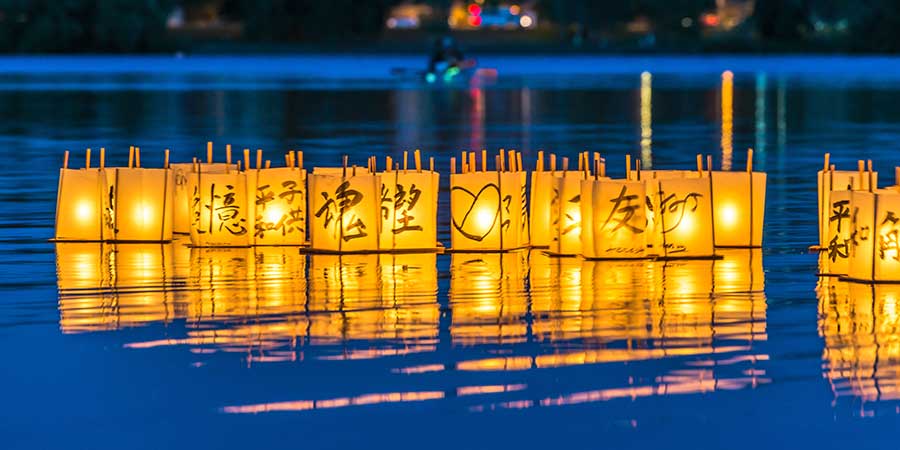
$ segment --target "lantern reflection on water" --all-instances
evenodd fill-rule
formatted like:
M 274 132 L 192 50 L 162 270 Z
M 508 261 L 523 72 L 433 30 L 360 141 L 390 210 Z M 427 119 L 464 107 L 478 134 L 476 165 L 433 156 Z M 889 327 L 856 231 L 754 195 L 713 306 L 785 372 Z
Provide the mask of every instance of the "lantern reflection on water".
M 841 281 L 831 277 L 820 277 L 817 289 L 819 300 L 819 333 L 824 339 L 823 370 L 836 399 L 849 396 L 858 398 L 864 401 L 893 400 L 900 399 L 900 345 L 896 345 L 900 337 L 900 286 L 893 284 L 870 285 Z
M 451 235 L 451 246 L 454 251 L 505 251 L 520 248 L 527 245 L 528 239 L 522 234 L 523 227 L 522 220 L 528 216 L 523 214 L 521 198 L 523 178 L 518 170 L 507 171 L 504 164 L 505 156 L 496 158 L 496 171 L 487 171 L 486 152 L 483 151 L 481 169 L 477 171 L 474 152 L 468 154 L 463 153 L 462 173 L 456 173 L 455 158 L 451 158 L 450 195 Z
M 420 153 L 418 149 L 414 153 L 414 169 L 407 170 L 407 152 L 404 153 L 402 170 L 399 166 L 393 168 L 389 157 L 387 170 L 380 173 L 381 185 L 381 220 L 380 247 L 384 250 L 435 250 L 437 243 L 437 213 L 439 184 L 439 174 L 433 170 L 433 158 L 429 170 L 423 170 Z
M 525 281 L 527 274 L 528 251 L 514 251 L 516 252 L 483 254 L 456 253 L 452 255 L 449 297 L 450 306 L 453 312 L 450 332 L 454 343 L 465 345 L 488 343 L 510 343 L 523 342 L 527 331 L 527 324 L 522 320 L 528 309 Z
M 59 298 L 60 328 L 65 333 L 106 330 L 141 325 L 153 322 L 167 322 L 175 318 L 173 296 L 168 287 L 172 280 L 172 249 L 171 245 L 127 243 L 114 244 L 94 243 L 56 243 Z

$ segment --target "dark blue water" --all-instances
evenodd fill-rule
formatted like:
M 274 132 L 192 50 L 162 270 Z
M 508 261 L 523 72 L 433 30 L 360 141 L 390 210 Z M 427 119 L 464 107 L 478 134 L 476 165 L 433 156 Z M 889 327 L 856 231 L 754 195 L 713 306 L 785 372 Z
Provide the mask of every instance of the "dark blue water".
M 499 69 L 495 82 L 426 88 L 406 73 L 422 64 L 419 58 L 304 57 L 300 58 L 122 58 L 6 59 L 0 66 L 0 230 L 0 350 L 1 448 L 431 448 L 662 448 L 724 448 L 811 447 L 894 448 L 900 411 L 900 288 L 855 285 L 816 278 L 817 257 L 806 250 L 816 239 L 815 173 L 826 150 L 839 167 L 854 168 L 856 159 L 873 159 L 883 184 L 891 184 L 900 131 L 900 60 L 885 58 L 486 58 L 481 64 Z M 614 176 L 622 175 L 626 153 L 654 168 L 691 168 L 697 152 L 713 154 L 715 167 L 744 168 L 746 147 L 755 148 L 755 169 L 769 172 L 764 247 L 761 251 L 729 251 L 718 261 L 612 263 L 550 258 L 537 251 L 501 255 L 307 256 L 286 248 L 191 250 L 180 242 L 164 245 L 51 244 L 57 174 L 64 150 L 105 147 L 113 165 L 126 162 L 128 145 L 142 146 L 145 167 L 160 165 L 164 147 L 179 161 L 203 154 L 207 140 L 274 152 L 303 148 L 308 165 L 337 165 L 344 153 L 361 164 L 369 154 L 398 156 L 405 149 L 421 148 L 446 175 L 450 156 L 462 149 L 519 148 L 530 166 L 538 149 L 573 155 L 582 150 L 602 151 Z M 734 70 L 732 124 L 723 112 L 721 72 Z M 448 244 L 446 213 L 439 238 Z M 653 74 L 642 93 L 641 71 Z

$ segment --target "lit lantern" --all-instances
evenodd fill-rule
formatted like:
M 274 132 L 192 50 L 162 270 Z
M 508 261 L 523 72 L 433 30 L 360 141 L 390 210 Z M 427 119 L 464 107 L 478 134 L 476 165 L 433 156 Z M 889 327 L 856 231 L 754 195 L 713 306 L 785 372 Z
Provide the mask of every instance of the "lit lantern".
M 206 173 L 196 167 L 189 180 L 191 227 L 190 232 L 191 242 L 194 247 L 233 247 L 248 246 L 252 244 L 252 230 L 249 217 L 251 213 L 248 203 L 247 178 L 245 173 L 229 169 L 223 173 Z
M 90 148 L 86 153 L 86 163 L 83 169 L 68 169 L 69 151 L 65 152 L 64 164 L 60 171 L 57 199 L 55 234 L 55 241 L 100 241 L 113 239 L 115 230 L 114 202 L 115 194 L 114 177 L 110 177 L 104 166 L 103 148 L 101 151 L 101 166 L 95 169 L 90 166 Z
M 338 252 L 371 252 L 380 250 L 380 195 L 381 181 L 378 175 L 352 167 L 346 167 L 348 157 L 344 156 L 344 167 L 337 170 L 315 168 L 309 179 L 310 244 L 313 251 Z
M 391 158 L 387 157 L 387 169 L 379 174 L 382 183 L 380 200 L 382 225 L 381 226 L 380 247 L 384 250 L 435 250 L 437 246 L 437 211 L 439 184 L 439 174 L 435 172 L 432 157 L 429 170 L 423 170 L 420 152 L 414 151 L 415 168 L 411 170 L 407 167 L 407 152 L 404 152 L 402 168 L 393 166 Z M 374 156 L 370 161 L 370 166 L 374 166 L 375 162 Z M 374 171 L 374 167 L 369 168 Z
M 563 255 L 573 255 L 582 253 L 581 244 L 582 225 L 581 212 L 581 184 L 586 174 L 582 171 L 568 171 L 564 169 L 562 175 L 555 178 L 552 196 L 552 234 L 549 250 L 550 254 Z M 563 158 L 564 168 L 568 158 Z
M 140 161 L 140 148 L 133 148 L 134 158 L 129 157 L 129 167 L 111 169 L 115 180 L 116 192 L 113 198 L 114 202 L 115 232 L 113 240 L 135 242 L 166 242 L 172 240 L 173 230 L 173 204 L 174 178 L 168 166 L 168 149 L 166 153 L 164 167 L 159 169 L 142 168 Z
M 582 181 L 581 207 L 584 224 L 582 235 L 583 246 L 582 255 L 587 258 L 610 259 L 643 258 L 647 256 L 647 236 L 650 232 L 647 220 L 645 200 L 647 196 L 645 182 L 635 181 L 600 179 Z
M 825 250 L 831 245 L 828 233 L 832 215 L 833 203 L 831 196 L 833 191 L 860 190 L 868 190 L 871 185 L 874 189 L 878 184 L 878 172 L 872 172 L 871 183 L 869 177 L 863 173 L 863 161 L 858 161 L 859 166 L 857 171 L 838 171 L 830 162 L 830 154 L 826 152 L 824 167 L 818 174 L 818 188 L 819 250 Z
M 715 171 L 711 172 L 715 246 L 720 247 L 761 247 L 763 233 L 766 187 L 766 173 L 752 172 L 752 148 L 748 153 L 747 172 L 737 172 Z
M 174 182 L 173 205 L 173 232 L 180 234 L 189 234 L 191 228 L 190 201 L 191 197 L 188 186 L 190 174 L 197 170 L 206 173 L 224 173 L 238 168 L 228 163 L 213 163 L 213 142 L 207 142 L 207 163 L 202 163 L 196 160 L 190 163 L 174 163 L 169 166 L 172 171 Z
M 244 157 L 247 179 L 250 226 L 253 230 L 253 241 L 255 245 L 290 245 L 299 246 L 304 244 L 306 240 L 307 176 L 302 164 L 303 152 L 289 152 L 286 157 L 286 167 L 272 168 L 270 166 L 260 167 L 261 151 L 257 152 L 257 168 L 250 170 L 249 149 L 244 149 Z
M 552 237 L 552 223 L 551 214 L 553 189 L 556 183 L 556 155 L 550 155 L 550 171 L 545 170 L 543 151 L 539 151 L 537 163 L 535 171 L 531 173 L 530 205 L 530 244 L 535 247 L 549 247 Z
M 650 241 L 653 248 L 649 251 L 664 258 L 705 258 L 714 256 L 713 235 L 713 223 L 710 180 L 706 178 L 665 179 L 645 180 L 650 206 L 647 220 L 652 224 L 653 232 Z
M 475 153 L 463 154 L 462 173 L 456 174 L 455 158 L 451 158 L 450 196 L 451 206 L 451 240 L 453 251 L 504 251 L 524 247 L 527 241 L 523 241 L 521 221 L 523 217 L 520 198 L 522 177 L 517 171 L 506 171 L 504 164 L 505 158 L 495 158 L 497 171 L 487 171 L 486 152 L 483 150 L 481 170 L 476 170 Z
M 846 246 L 849 256 L 846 260 L 846 273 L 848 279 L 870 282 L 900 282 L 900 193 L 892 189 L 880 189 L 872 192 L 866 191 L 850 191 L 849 219 Z M 834 261 L 829 260 L 829 272 L 835 274 Z

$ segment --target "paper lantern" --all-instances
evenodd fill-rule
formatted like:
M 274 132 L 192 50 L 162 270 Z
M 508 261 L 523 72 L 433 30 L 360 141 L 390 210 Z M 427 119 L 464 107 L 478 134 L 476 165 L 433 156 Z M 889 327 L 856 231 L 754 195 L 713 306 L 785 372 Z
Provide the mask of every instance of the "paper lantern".
M 648 221 L 652 225 L 653 233 L 648 239 L 653 247 L 647 252 L 666 258 L 704 258 L 714 256 L 713 235 L 713 225 L 710 182 L 709 178 L 683 179 L 672 179 L 645 180 L 649 201 Z
M 839 261 L 846 261 L 846 274 L 848 279 L 870 282 L 900 282 L 900 193 L 892 189 L 880 189 L 872 192 L 866 191 L 850 191 L 849 220 L 849 231 L 846 243 L 849 256 Z M 845 266 L 834 267 L 835 261 L 829 261 L 829 273 L 833 273 Z M 835 252 L 829 251 L 828 255 L 833 257 Z
M 380 220 L 381 180 L 378 175 L 353 168 L 343 168 L 339 171 L 315 169 L 309 177 L 309 202 L 310 224 L 309 228 L 311 248 L 316 251 L 335 252 L 373 252 L 380 250 Z
M 583 152 L 579 154 L 578 172 L 568 172 L 568 158 L 562 158 L 562 170 L 557 170 L 557 156 L 551 153 L 549 157 L 549 171 L 545 163 L 543 151 L 539 151 L 535 172 L 531 172 L 531 182 L 529 207 L 530 211 L 529 220 L 530 246 L 549 249 L 554 239 L 559 239 L 559 235 L 555 231 L 555 225 L 559 220 L 559 209 L 554 209 L 554 202 L 559 191 L 559 177 L 574 177 L 566 183 L 569 191 L 580 191 L 580 184 L 576 185 L 576 180 L 584 179 L 585 167 L 590 165 L 588 152 Z M 570 238 L 563 239 L 563 245 L 568 250 L 574 240 L 575 236 L 569 228 Z M 599 153 L 594 152 L 595 171 L 599 172 L 601 163 Z M 562 210 L 572 213 L 576 201 Z M 574 217 L 570 216 L 567 220 L 571 225 Z M 575 214 L 580 215 L 580 211 Z
M 868 190 L 870 186 L 870 177 L 863 170 L 863 161 L 858 161 L 859 166 L 857 171 L 834 170 L 834 165 L 830 165 L 830 154 L 826 153 L 824 168 L 818 172 L 817 182 L 818 186 L 819 247 L 822 251 L 828 248 L 830 239 L 828 235 L 829 225 L 832 212 L 833 201 L 830 197 L 833 191 L 857 190 Z M 874 189 L 878 184 L 878 172 L 871 171 L 871 185 Z
M 553 235 L 551 239 L 549 250 L 550 254 L 565 255 L 574 255 L 582 253 L 581 244 L 582 223 L 581 208 L 581 182 L 586 178 L 583 171 L 574 172 L 566 171 L 560 176 L 555 178 L 556 182 L 553 188 L 552 199 L 552 225 Z
M 174 233 L 183 234 L 189 234 L 191 227 L 190 202 L 191 196 L 189 190 L 189 179 L 196 169 L 204 173 L 213 174 L 219 174 L 237 170 L 237 166 L 224 163 L 175 163 L 170 165 L 174 181 L 173 202 L 173 229 Z
M 589 179 L 581 182 L 581 205 L 583 224 L 582 240 L 583 242 L 582 255 L 587 258 L 614 259 L 643 258 L 647 256 L 647 237 L 652 230 L 648 229 L 646 210 L 646 201 L 647 195 L 645 183 L 640 181 L 611 180 L 607 179 Z
M 201 247 L 213 247 L 248 246 L 252 244 L 252 232 L 249 221 L 250 209 L 248 202 L 246 174 L 236 171 L 214 174 L 195 170 L 189 179 L 191 226 L 190 234 L 192 246 Z
M 103 166 L 103 159 L 101 155 L 101 167 L 95 169 L 90 167 L 90 150 L 88 148 L 85 167 L 81 169 L 68 169 L 69 152 L 65 151 L 65 160 L 60 172 L 57 196 L 55 227 L 55 241 L 102 241 L 114 238 L 115 228 L 114 200 L 115 196 L 114 176 L 110 177 L 108 172 Z
M 712 202 L 714 218 L 714 225 L 715 247 L 761 247 L 763 233 L 766 187 L 766 173 L 752 172 L 752 149 L 748 153 L 748 166 L 746 172 L 712 171 Z
M 420 152 L 415 150 L 415 169 L 407 170 L 407 153 L 404 151 L 403 168 L 393 168 L 390 158 L 388 158 L 388 170 L 380 173 L 381 185 L 381 226 L 380 247 L 384 250 L 397 250 L 404 251 L 417 250 L 434 251 L 437 245 L 437 213 L 439 182 L 439 174 L 433 170 L 433 158 L 430 170 L 422 170 Z
M 159 169 L 141 168 L 114 168 L 116 191 L 114 209 L 116 229 L 113 240 L 122 241 L 149 241 L 163 242 L 172 240 L 173 228 L 173 202 L 174 180 L 170 169 L 165 168 Z
M 851 230 L 851 199 L 853 191 L 845 190 L 841 191 L 831 191 L 828 195 L 829 202 L 828 206 L 830 213 L 826 221 L 825 253 L 827 258 L 827 263 L 823 268 L 823 274 L 846 275 L 849 269 L 850 242 Z
M 453 251 L 504 251 L 524 247 L 521 221 L 523 217 L 520 198 L 522 189 L 522 175 L 516 172 L 504 171 L 499 158 L 496 171 L 486 171 L 485 151 L 482 155 L 482 170 L 475 171 L 475 153 L 463 157 L 470 160 L 463 165 L 463 173 L 452 173 L 450 178 L 451 224 L 451 243 Z M 455 172 L 455 158 L 451 159 L 452 172 Z
M 305 244 L 307 223 L 307 173 L 302 167 L 302 153 L 289 152 L 288 167 L 274 168 L 259 168 L 246 171 L 249 192 L 250 224 L 253 230 L 253 241 L 255 245 L 290 245 L 299 246 Z M 245 150 L 245 161 L 249 161 L 249 150 Z

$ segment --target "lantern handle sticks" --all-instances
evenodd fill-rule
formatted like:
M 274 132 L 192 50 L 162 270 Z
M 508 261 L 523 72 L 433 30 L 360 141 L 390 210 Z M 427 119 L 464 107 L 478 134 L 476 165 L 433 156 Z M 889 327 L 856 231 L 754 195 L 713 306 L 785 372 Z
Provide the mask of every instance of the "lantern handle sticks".
M 754 153 L 752 148 L 748 148 L 747 155 L 747 169 L 746 169 L 748 173 L 752 173 L 753 169 L 753 155 Z
M 429 170 L 430 172 L 434 172 L 435 170 L 434 159 L 433 155 L 432 157 L 429 157 Z
M 134 147 L 130 145 L 129 149 L 129 153 L 128 168 L 132 168 L 134 163 Z
M 486 173 L 487 169 L 487 151 L 486 149 L 482 149 L 481 156 L 481 171 Z
M 170 162 L 169 164 L 170 158 L 170 151 L 168 148 L 164 150 L 164 168 L 167 169 L 170 167 Z M 101 166 L 103 163 L 102 164 L 103 153 L 103 148 L 101 148 Z
M 100 170 L 105 169 L 105 148 L 101 146 L 100 151 L 100 157 L 99 166 Z
M 69 153 L 70 153 L 69 150 L 65 150 L 64 155 L 63 165 L 63 169 L 68 169 Z
M 232 161 L 232 159 L 231 144 L 226 144 L 226 163 L 225 172 L 226 174 L 230 173 L 230 168 Z
M 263 153 L 262 149 L 257 149 L 256 154 L 256 169 L 258 170 L 262 167 L 263 159 Z
M 250 169 L 250 149 L 246 147 L 243 151 L 244 170 L 246 171 Z
M 391 172 L 393 168 L 393 161 L 392 157 L 388 156 L 386 156 L 386 167 L 385 171 L 387 172 Z
M 823 171 L 825 172 L 829 171 L 830 165 L 830 153 L 825 153 L 824 156 L 824 166 Z
M 874 191 L 875 187 L 873 185 L 873 164 L 871 159 L 869 159 L 868 161 L 867 159 L 868 189 L 870 193 Z
M 631 179 L 631 157 L 630 153 L 625 155 L 626 165 L 626 177 L 625 179 L 630 181 Z
M 703 162 L 702 155 L 697 153 L 696 158 L 697 166 L 697 170 L 698 174 L 702 176 L 703 172 Z
M 865 168 L 865 165 L 863 160 L 858 160 L 858 164 L 859 184 L 859 190 L 863 190 L 863 180 Z
M 404 150 L 403 153 L 403 169 L 404 175 L 407 171 L 408 169 L 408 151 Z
M 264 168 L 267 169 L 271 168 L 271 160 L 267 160 L 266 159 Z
M 555 172 L 557 167 L 557 163 L 556 165 L 557 160 L 556 155 L 551 153 L 550 156 L 550 170 L 551 172 Z
M 135 166 L 136 168 L 140 168 L 141 166 L 140 153 L 140 147 L 135 146 Z
M 536 165 L 536 171 L 538 172 L 542 172 L 544 167 L 543 162 L 544 157 L 543 150 L 539 150 Z
M 208 140 L 207 145 L 207 161 L 208 165 L 213 163 L 213 142 Z
M 476 165 L 476 154 L 474 151 L 470 151 L 472 152 L 469 152 L 469 158 L 470 160 L 468 166 L 470 171 L 475 171 Z
M 90 169 L 90 163 L 91 157 L 90 159 L 91 154 L 91 150 L 92 149 L 88 148 L 86 150 L 86 158 L 85 169 Z
M 516 152 L 516 160 L 517 166 L 519 171 L 523 171 L 524 169 L 522 161 L 522 153 L 520 152 Z
M 303 170 L 303 151 L 298 149 L 295 153 L 296 165 L 299 170 Z M 373 164 L 373 170 L 375 166 L 374 164 Z M 375 162 L 373 159 L 373 163 L 374 163 Z
M 414 150 L 414 158 L 415 162 L 416 170 L 420 174 L 422 170 L 421 165 L 421 154 L 419 149 Z

